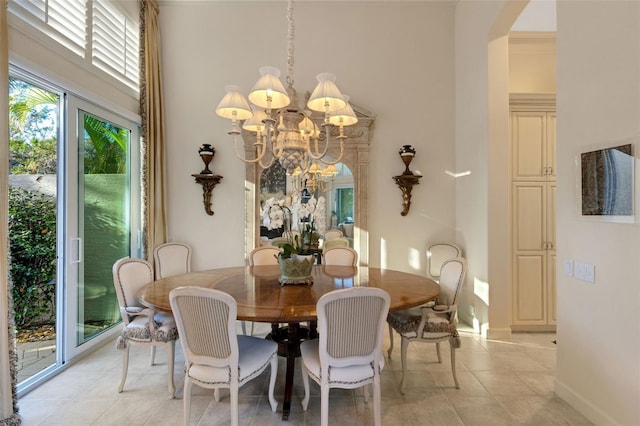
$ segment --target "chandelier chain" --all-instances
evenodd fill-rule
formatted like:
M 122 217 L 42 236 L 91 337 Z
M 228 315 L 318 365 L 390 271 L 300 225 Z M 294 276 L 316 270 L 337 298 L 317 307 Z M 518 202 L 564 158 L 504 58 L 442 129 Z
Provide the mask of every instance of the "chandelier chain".
M 288 0 L 287 14 L 288 30 L 287 36 L 288 70 L 286 79 L 287 83 L 292 88 L 294 84 L 293 71 L 295 59 L 294 56 L 294 46 L 295 30 L 294 15 L 293 11 L 294 7 L 294 0 Z

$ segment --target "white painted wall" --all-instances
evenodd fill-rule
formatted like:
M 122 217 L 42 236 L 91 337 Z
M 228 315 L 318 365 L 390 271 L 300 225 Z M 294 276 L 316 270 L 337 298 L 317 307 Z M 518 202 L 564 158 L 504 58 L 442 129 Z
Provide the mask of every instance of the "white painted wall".
M 302 93 L 313 89 L 317 72 L 334 71 L 340 90 L 350 95 L 352 101 L 377 115 L 372 134 L 368 210 L 370 229 L 370 265 L 425 273 L 425 246 L 431 240 L 454 240 L 454 181 L 443 172 L 454 169 L 454 104 L 453 5 L 447 2 L 404 3 L 301 2 L 295 8 L 296 35 L 294 76 L 297 90 Z M 185 241 L 194 246 L 194 270 L 244 264 L 244 165 L 236 158 L 227 132 L 231 123 L 215 115 L 215 107 L 224 94 L 225 84 L 240 84 L 247 91 L 256 82 L 260 65 L 275 65 L 286 74 L 286 7 L 284 1 L 265 4 L 237 2 L 230 4 L 205 2 L 184 4 L 166 3 L 159 8 L 163 35 L 164 79 L 169 178 L 169 232 L 172 239 Z M 201 189 L 190 176 L 203 168 L 196 149 L 203 143 L 211 143 L 217 149 L 212 171 L 225 177 L 213 192 L 214 216 L 206 216 L 201 201 Z M 414 188 L 411 209 L 406 217 L 401 217 L 402 197 L 392 177 L 405 170 L 397 151 L 405 144 L 412 144 L 418 152 L 411 166 L 424 174 L 421 184 Z
M 510 33 L 509 40 L 509 93 L 556 93 L 556 50 L 555 33 Z
M 504 317 L 508 314 L 508 306 L 499 300 L 508 297 L 508 282 L 491 279 L 489 267 L 491 251 L 489 230 L 492 222 L 503 228 L 509 224 L 503 208 L 488 203 L 489 196 L 496 197 L 496 203 L 504 203 L 504 190 L 491 193 L 490 180 L 491 171 L 489 166 L 496 159 L 490 159 L 491 149 L 490 144 L 505 141 L 490 141 L 489 86 L 490 71 L 488 42 L 490 30 L 502 8 L 504 2 L 460 2 L 456 9 L 456 101 L 455 105 L 456 123 L 456 146 L 455 151 L 456 171 L 472 171 L 469 176 L 456 179 L 456 212 L 457 242 L 464 247 L 468 263 L 467 277 L 461 298 L 459 314 L 464 321 L 474 325 L 476 330 L 486 334 L 490 332 L 489 326 L 504 330 L 508 325 Z M 489 323 L 490 315 L 500 314 L 501 320 Z M 506 63 L 502 69 L 498 68 L 492 71 L 503 74 L 507 72 Z M 489 292 L 498 289 L 496 300 L 491 300 Z M 497 212 L 499 217 L 492 216 L 490 211 Z M 503 97 L 507 95 L 507 89 L 503 88 Z
M 640 228 L 638 224 L 621 224 L 589 221 L 581 218 L 576 211 L 577 201 L 575 155 L 595 144 L 606 144 L 626 140 L 634 142 L 636 158 L 640 149 L 640 3 L 620 1 L 599 2 L 559 2 L 557 43 L 558 57 L 558 124 L 557 227 L 559 272 L 557 285 L 558 315 L 557 392 L 599 424 L 640 425 Z M 568 259 L 594 264 L 596 281 L 592 284 L 562 275 L 561 262 Z

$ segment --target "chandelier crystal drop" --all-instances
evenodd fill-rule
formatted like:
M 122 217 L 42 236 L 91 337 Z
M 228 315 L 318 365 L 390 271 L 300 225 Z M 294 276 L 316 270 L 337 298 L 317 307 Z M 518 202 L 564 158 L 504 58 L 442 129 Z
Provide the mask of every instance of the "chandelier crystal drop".
M 264 66 L 259 69 L 260 77 L 251 90 L 246 99 L 239 86 L 226 86 L 227 93 L 216 107 L 216 113 L 220 116 L 231 120 L 232 128 L 228 133 L 232 136 L 236 154 L 240 160 L 249 163 L 257 163 L 263 168 L 269 168 L 276 158 L 289 176 L 296 170 L 303 174 L 314 164 L 334 165 L 341 160 L 344 150 L 344 126 L 357 124 L 358 118 L 349 104 L 349 97 L 341 93 L 335 83 L 336 77 L 330 73 L 321 73 L 316 76 L 318 83 L 307 101 L 307 111 L 299 107 L 297 92 L 293 86 L 294 44 L 295 28 L 293 16 L 293 0 L 289 0 L 287 10 L 288 32 L 288 74 L 286 78 L 286 89 L 280 79 L 280 71 L 272 66 Z M 241 133 L 239 123 L 243 121 L 242 129 L 256 134 L 255 148 L 256 152 L 255 158 L 248 158 L 240 153 L 238 146 L 238 137 Z M 324 117 L 320 124 L 321 130 L 311 117 L 311 111 L 323 113 Z M 338 127 L 337 142 L 331 142 L 331 131 L 332 127 Z M 339 144 L 339 155 L 332 151 L 329 156 L 330 146 Z

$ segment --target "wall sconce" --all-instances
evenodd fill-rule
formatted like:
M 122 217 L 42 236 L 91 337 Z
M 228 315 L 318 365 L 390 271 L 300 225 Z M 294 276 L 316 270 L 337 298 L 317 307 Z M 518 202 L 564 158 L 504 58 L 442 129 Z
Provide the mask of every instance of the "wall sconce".
M 394 176 L 393 178 L 400 189 L 401 189 L 403 198 L 403 209 L 401 213 L 402 217 L 408 214 L 411 203 L 411 193 L 413 186 L 419 184 L 419 180 L 423 175 L 413 173 L 409 168 L 409 166 L 415 155 L 415 149 L 410 146 L 412 145 L 403 145 L 403 149 L 400 149 L 399 154 L 405 165 L 405 170 L 402 175 Z
M 209 168 L 209 164 L 212 160 L 215 154 L 215 149 L 209 144 L 204 144 L 198 149 L 199 154 L 205 165 L 205 168 L 198 174 L 192 174 L 198 184 L 202 185 L 203 189 L 203 201 L 205 210 L 208 215 L 213 215 L 214 213 L 211 207 L 212 205 L 212 192 L 216 185 L 220 182 L 223 177 L 219 175 L 215 175 Z

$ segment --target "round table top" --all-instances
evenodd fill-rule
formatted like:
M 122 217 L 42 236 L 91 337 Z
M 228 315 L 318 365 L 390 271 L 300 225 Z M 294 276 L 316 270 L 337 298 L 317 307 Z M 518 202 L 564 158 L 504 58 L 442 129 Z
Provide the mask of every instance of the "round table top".
M 316 303 L 323 294 L 338 289 L 354 287 L 375 287 L 383 289 L 389 293 L 391 299 L 390 311 L 404 309 L 420 305 L 435 299 L 440 291 L 440 286 L 434 280 L 418 275 L 380 268 L 320 265 L 313 266 L 313 285 L 280 285 L 279 281 L 280 271 L 278 265 L 268 266 L 232 267 L 182 274 L 157 280 L 142 289 L 139 295 L 140 301 L 146 306 L 160 311 L 171 312 L 169 301 L 169 293 L 172 289 L 183 286 L 193 286 L 213 288 L 229 293 L 236 300 L 238 308 L 237 319 L 259 322 L 300 322 L 317 320 Z

